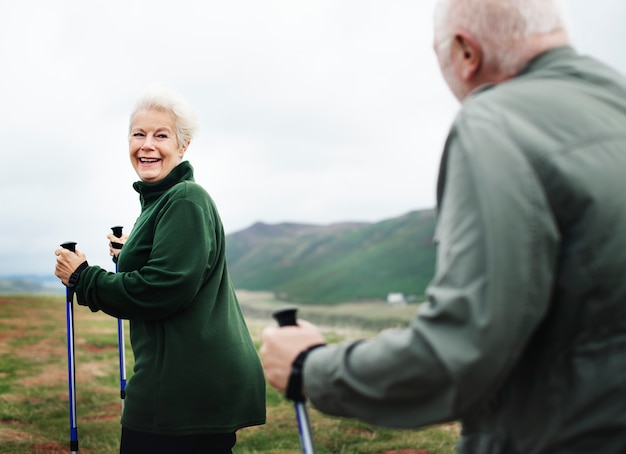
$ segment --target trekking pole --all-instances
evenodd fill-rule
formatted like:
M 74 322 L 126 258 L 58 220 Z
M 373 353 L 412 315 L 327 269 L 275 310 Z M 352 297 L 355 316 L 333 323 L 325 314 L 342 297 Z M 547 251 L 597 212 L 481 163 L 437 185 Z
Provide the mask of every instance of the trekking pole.
M 118 334 L 118 341 L 119 363 L 120 387 L 120 397 L 122 401 L 122 411 L 124 408 L 124 400 L 126 396 L 125 388 L 126 386 L 126 377 L 125 354 L 125 346 L 124 323 L 123 319 L 117 318 Z M 123 226 L 110 227 L 114 236 L 121 239 Z M 114 249 L 122 249 L 122 244 L 117 242 L 112 242 L 111 244 Z M 115 264 L 115 272 L 118 273 L 117 257 L 113 256 L 113 261 Z
M 294 400 L 294 404 L 300 438 L 301 446 L 303 454 L 315 454 L 310 421 L 306 405 L 306 398 L 301 395 Z M 286 307 L 277 310 L 272 313 L 272 315 L 281 327 L 288 326 L 293 326 L 297 325 L 296 318 L 297 308 L 291 307 Z
M 66 287 L 66 313 L 67 335 L 68 369 L 69 405 L 70 441 L 70 449 L 72 454 L 78 453 L 78 434 L 76 414 L 75 375 L 75 360 L 74 337 L 73 302 L 74 290 L 70 287 Z M 67 242 L 60 245 L 65 249 L 75 252 L 76 242 Z

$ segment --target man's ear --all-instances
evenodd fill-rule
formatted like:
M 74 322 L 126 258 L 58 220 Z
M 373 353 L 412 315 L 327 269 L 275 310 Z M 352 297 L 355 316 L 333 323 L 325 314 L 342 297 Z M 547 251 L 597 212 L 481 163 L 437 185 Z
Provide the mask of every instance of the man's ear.
M 458 61 L 460 65 L 459 70 L 459 74 L 464 81 L 469 82 L 480 71 L 483 61 L 483 55 L 481 47 L 471 34 L 460 32 L 455 35 L 454 39 L 457 49 L 460 54 Z

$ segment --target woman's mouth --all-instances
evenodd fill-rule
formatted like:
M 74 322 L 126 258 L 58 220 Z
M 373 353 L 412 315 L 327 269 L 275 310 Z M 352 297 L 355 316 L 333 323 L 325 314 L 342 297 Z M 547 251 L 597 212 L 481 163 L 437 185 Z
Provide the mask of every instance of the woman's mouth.
M 139 160 L 140 163 L 150 165 L 148 164 L 153 164 L 160 161 L 160 159 L 156 158 L 146 158 L 140 157 Z

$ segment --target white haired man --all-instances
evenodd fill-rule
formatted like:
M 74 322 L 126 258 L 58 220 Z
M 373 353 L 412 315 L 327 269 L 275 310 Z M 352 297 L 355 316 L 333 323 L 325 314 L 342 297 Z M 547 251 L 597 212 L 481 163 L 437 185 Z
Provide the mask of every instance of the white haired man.
M 427 290 L 427 300 L 407 330 L 383 332 L 377 338 L 314 349 L 294 374 L 290 364 L 299 353 L 324 340 L 317 328 L 303 321 L 296 327 L 266 328 L 261 352 L 267 379 L 277 390 L 298 384 L 314 405 L 324 413 L 360 419 L 378 425 L 411 428 L 460 419 L 464 428 L 457 447 L 459 453 L 626 453 L 626 177 L 626 78 L 596 60 L 578 55 L 570 45 L 561 9 L 555 0 L 440 0 L 436 6 L 434 47 L 445 79 L 462 106 L 449 134 L 443 154 L 438 184 L 437 259 L 435 275 Z

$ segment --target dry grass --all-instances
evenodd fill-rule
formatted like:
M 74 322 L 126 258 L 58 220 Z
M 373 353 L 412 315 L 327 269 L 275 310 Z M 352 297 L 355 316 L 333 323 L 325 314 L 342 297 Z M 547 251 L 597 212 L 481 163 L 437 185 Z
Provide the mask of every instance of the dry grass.
M 0 452 L 7 454 L 41 453 L 45 454 L 69 452 L 67 361 L 65 325 L 65 305 L 63 297 L 13 296 L 0 298 Z M 101 313 L 92 313 L 84 308 L 75 307 L 75 329 L 78 426 L 81 453 L 113 454 L 119 452 L 119 441 L 121 405 L 119 397 L 117 345 L 117 325 L 115 320 Z M 328 417 L 309 407 L 317 453 L 350 454 L 452 454 L 458 433 L 458 425 L 442 426 L 422 431 L 397 431 L 377 428 L 353 421 Z M 264 426 L 248 428 L 238 432 L 238 442 L 235 452 L 239 454 L 266 453 L 287 454 L 300 452 L 293 405 L 268 387 L 268 422 Z M 258 304 L 257 313 L 269 313 L 280 304 L 267 295 L 244 294 L 241 299 L 244 306 Z M 340 338 L 372 335 L 372 330 L 355 327 L 335 327 L 326 327 L 329 335 Z M 261 329 L 273 322 L 268 315 L 248 319 L 250 330 L 258 346 Z M 127 339 L 127 369 L 129 376 L 132 370 L 132 351 Z

